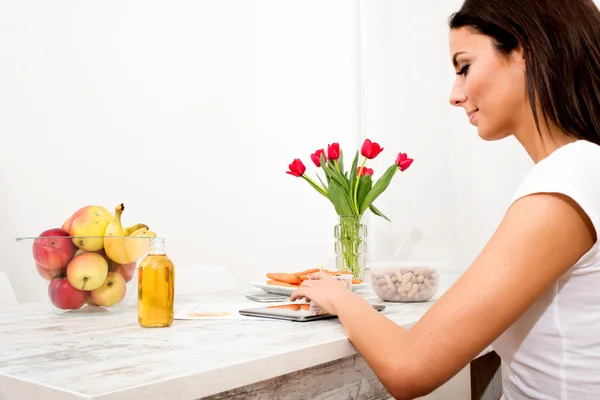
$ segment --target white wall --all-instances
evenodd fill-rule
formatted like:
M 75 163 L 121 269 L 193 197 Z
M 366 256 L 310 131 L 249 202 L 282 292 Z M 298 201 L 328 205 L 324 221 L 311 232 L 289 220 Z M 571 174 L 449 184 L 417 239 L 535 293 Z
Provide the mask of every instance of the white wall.
M 264 271 L 301 269 L 325 263 L 332 252 L 332 231 L 335 220 L 332 207 L 304 182 L 284 174 L 293 158 L 302 157 L 308 166 L 310 152 L 333 141 L 353 145 L 356 138 L 355 12 L 353 4 L 342 0 L 323 2 L 239 1 L 108 1 L 100 3 L 63 1 L 33 2 L 4 1 L 0 15 L 0 130 L 4 144 L 0 148 L 0 221 L 0 270 L 7 274 L 22 301 L 46 299 L 45 282 L 36 275 L 28 244 L 16 244 L 14 237 L 38 234 L 47 228 L 59 226 L 75 209 L 87 204 L 101 204 L 111 209 L 120 202 L 126 203 L 125 223 L 145 222 L 167 239 L 168 253 L 178 263 L 221 263 L 231 267 L 238 284 L 264 277 Z
M 310 169 L 309 153 L 337 140 L 350 155 L 365 136 L 383 144 L 387 150 L 372 165 L 378 172 L 389 165 L 399 151 L 408 152 L 416 161 L 408 172 L 398 175 L 376 204 L 393 219 L 393 223 L 370 217 L 370 260 L 423 259 L 443 261 L 446 272 L 463 271 L 485 244 L 502 215 L 514 188 L 531 163 L 515 141 L 483 143 L 462 113 L 447 102 L 454 75 L 449 61 L 447 16 L 460 6 L 460 0 L 407 2 L 393 0 L 361 2 L 362 46 L 357 47 L 357 3 L 344 0 L 289 2 L 266 0 L 152 2 L 133 0 L 96 3 L 63 1 L 33 2 L 4 1 L 0 15 L 0 131 L 3 141 L 0 151 L 0 270 L 8 274 L 20 301 L 45 299 L 45 283 L 37 276 L 29 255 L 29 244 L 16 244 L 15 236 L 34 235 L 58 225 L 76 209 L 87 204 L 126 204 L 125 223 L 145 222 L 168 240 L 168 252 L 177 263 L 220 263 L 230 266 L 238 285 L 262 277 L 265 271 L 302 269 L 328 262 L 332 254 L 333 207 L 303 182 L 284 174 L 290 161 L 300 156 Z M 428 398 L 467 391 L 464 373 Z M 365 115 L 360 114 L 363 90 Z
M 454 76 L 449 60 L 447 16 L 461 5 L 459 0 L 400 3 L 396 1 L 360 2 L 361 46 L 357 46 L 357 3 L 341 0 L 298 2 L 265 1 L 147 2 L 133 0 L 98 4 L 62 1 L 47 3 L 6 2 L 0 15 L 0 110 L 0 129 L 5 145 L 0 148 L 0 179 L 3 229 L 0 234 L 0 270 L 7 273 L 21 301 L 45 298 L 44 282 L 37 277 L 26 244 L 16 244 L 15 236 L 34 235 L 60 224 L 72 211 L 86 204 L 101 204 L 109 208 L 123 201 L 126 205 L 125 223 L 143 221 L 168 239 L 168 252 L 177 263 L 222 263 L 231 267 L 238 284 L 260 278 L 266 270 L 295 270 L 330 262 L 335 215 L 332 206 L 305 183 L 285 174 L 288 162 L 300 156 L 310 169 L 309 153 L 337 140 L 350 155 L 365 136 L 382 143 L 386 149 L 371 165 L 379 172 L 393 161 L 398 151 L 408 152 L 416 161 L 408 172 L 398 175 L 376 204 L 392 218 L 393 223 L 370 217 L 370 260 L 431 259 L 442 261 L 449 270 L 463 271 L 480 250 L 503 214 L 508 198 L 531 163 L 514 140 L 490 143 L 481 141 L 460 110 L 452 108 L 447 101 Z
M 133 0 L 98 4 L 63 1 L 45 3 L 5 2 L 0 17 L 0 110 L 0 129 L 5 145 L 0 148 L 1 216 L 4 228 L 0 234 L 0 269 L 8 274 L 21 301 L 44 298 L 44 282 L 37 278 L 26 244 L 16 244 L 15 236 L 34 235 L 59 224 L 77 208 L 94 203 L 111 208 L 122 201 L 126 204 L 125 223 L 145 222 L 168 239 L 168 252 L 177 263 L 222 263 L 230 266 L 239 285 L 268 271 L 300 269 L 328 262 L 332 251 L 333 207 L 305 183 L 284 173 L 293 157 L 301 157 L 310 169 L 309 153 L 338 140 L 350 156 L 365 136 L 382 143 L 386 149 L 372 164 L 378 172 L 390 164 L 400 150 L 417 159 L 409 171 L 398 175 L 376 204 L 393 219 L 393 223 L 370 217 L 370 260 L 401 259 L 437 259 L 449 269 L 462 271 L 480 250 L 498 222 L 516 185 L 531 163 L 514 139 L 491 143 L 481 141 L 460 110 L 452 108 L 447 101 L 454 76 L 449 60 L 447 16 L 461 5 L 459 0 L 400 3 L 396 1 L 362 2 L 360 8 L 361 46 L 357 46 L 357 2 L 340 0 L 301 2 L 262 1 L 146 2 Z

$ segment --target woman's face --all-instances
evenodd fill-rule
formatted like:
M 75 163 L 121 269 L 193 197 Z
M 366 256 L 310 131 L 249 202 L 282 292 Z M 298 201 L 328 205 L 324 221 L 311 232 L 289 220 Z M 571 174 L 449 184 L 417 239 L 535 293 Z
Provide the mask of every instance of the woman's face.
M 507 57 L 497 52 L 494 47 L 492 39 L 487 36 L 476 33 L 469 28 L 451 29 L 450 36 L 450 50 L 453 63 L 457 76 L 450 97 L 450 104 L 464 109 L 471 124 L 477 127 L 479 136 L 485 140 L 498 140 L 509 136 L 515 132 L 531 112 L 527 98 L 525 82 L 525 63 L 521 52 L 514 51 Z

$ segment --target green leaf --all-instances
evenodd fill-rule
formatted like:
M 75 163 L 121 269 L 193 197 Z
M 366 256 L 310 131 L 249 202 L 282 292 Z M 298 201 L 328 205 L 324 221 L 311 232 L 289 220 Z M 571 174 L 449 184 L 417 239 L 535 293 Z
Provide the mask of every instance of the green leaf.
M 358 159 L 359 155 L 358 151 L 357 151 L 353 160 L 352 166 L 350 170 L 348 171 L 349 173 L 350 179 L 349 179 L 351 191 L 350 194 L 352 200 L 353 198 L 353 191 L 356 184 L 356 177 L 357 179 L 356 171 L 358 164 Z M 355 204 L 356 210 L 360 210 L 359 209 L 358 205 L 356 205 Z
M 307 182 L 316 190 L 321 194 L 326 197 L 328 197 L 327 194 L 322 192 L 322 189 L 324 188 L 319 188 L 315 183 L 303 176 L 303 177 L 305 180 Z
M 327 185 L 322 181 L 321 177 L 318 174 L 316 175 L 321 184 L 327 192 L 328 188 Z
M 349 183 L 346 177 L 338 170 L 339 164 L 338 162 L 338 168 L 334 165 L 330 166 L 330 170 L 333 174 L 334 178 L 338 180 L 338 181 L 345 189 L 349 191 Z
M 394 163 L 393 165 L 388 168 L 385 172 L 373 186 L 361 204 L 360 211 L 361 216 L 366 210 L 375 200 L 378 196 L 386 190 L 391 181 L 394 175 L 398 170 L 398 165 Z
M 330 182 L 331 178 L 329 174 L 327 174 L 325 158 L 324 159 L 324 154 L 321 154 L 320 157 L 320 163 L 321 167 L 325 173 L 327 183 L 330 184 Z
M 372 204 L 369 207 L 372 213 L 383 218 L 390 222 L 391 222 L 391 220 L 379 210 Z
M 330 186 L 332 180 L 336 180 L 346 191 L 349 191 L 349 185 L 347 180 L 344 176 L 340 174 L 334 166 L 328 166 L 325 162 L 323 158 L 321 158 L 321 166 L 327 176 L 331 181 L 329 181 Z
M 347 193 L 344 189 L 336 180 L 332 180 L 328 192 L 328 197 L 334 206 L 338 215 L 355 215 L 355 212 L 351 204 L 352 204 L 349 197 Z
M 340 155 L 338 160 L 338 164 L 340 171 L 341 174 L 345 176 L 344 171 L 343 153 L 342 149 L 340 149 Z
M 334 178 L 342 185 L 349 195 L 351 192 L 350 187 L 348 179 L 337 170 L 337 168 L 332 168 L 331 170 L 333 173 Z
M 372 187 L 372 177 L 368 174 L 364 174 L 360 179 L 358 183 L 357 200 L 357 208 L 360 210 L 363 203 L 367 195 Z

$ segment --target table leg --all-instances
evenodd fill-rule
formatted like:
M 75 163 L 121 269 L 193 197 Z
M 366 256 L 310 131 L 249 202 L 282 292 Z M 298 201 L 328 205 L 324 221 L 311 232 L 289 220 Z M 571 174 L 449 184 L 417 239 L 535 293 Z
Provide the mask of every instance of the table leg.
M 502 393 L 501 364 L 501 359 L 494 350 L 473 360 L 470 364 L 471 388 L 471 400 L 498 400 Z

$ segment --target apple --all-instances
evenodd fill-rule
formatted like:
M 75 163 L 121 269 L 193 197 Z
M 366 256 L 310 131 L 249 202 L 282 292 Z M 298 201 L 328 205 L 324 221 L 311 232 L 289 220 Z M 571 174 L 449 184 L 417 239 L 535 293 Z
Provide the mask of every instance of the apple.
M 79 248 L 88 251 L 98 251 L 103 249 L 104 245 L 104 237 L 105 231 L 109 223 L 112 219 L 112 215 L 105 207 L 94 205 L 88 205 L 77 210 L 65 223 L 69 228 L 69 232 L 71 236 L 81 236 L 73 238 L 73 243 Z M 84 237 L 86 236 L 95 236 L 93 237 Z
M 91 291 L 90 296 L 91 301 L 97 305 L 107 307 L 112 306 L 122 301 L 126 293 L 126 283 L 124 278 L 117 272 L 109 272 L 105 281 L 100 287 Z
M 71 260 L 67 267 L 67 277 L 69 282 L 77 289 L 89 291 L 93 290 L 101 286 L 106 279 L 108 271 L 108 264 L 103 256 L 99 254 L 91 252 L 85 252 L 78 255 Z
M 53 305 L 60 309 L 69 310 L 81 308 L 85 303 L 88 296 L 87 292 L 76 289 L 71 285 L 66 277 L 54 277 L 51 281 L 48 287 L 48 294 Z
M 40 264 L 36 263 L 36 268 L 40 276 L 44 279 L 48 281 L 50 281 L 54 278 L 60 276 L 65 276 L 66 272 L 66 268 L 56 269 L 53 270 L 42 267 Z
M 34 241 L 32 247 L 33 256 L 36 263 L 42 267 L 51 270 L 60 269 L 66 267 L 70 260 L 73 258 L 76 248 L 69 237 L 69 233 L 59 228 L 53 228 L 44 231 Z
M 83 212 L 84 212 L 86 207 L 83 207 L 79 209 L 63 222 L 61 229 L 62 229 L 70 233 L 73 219 Z
M 112 260 L 107 256 L 105 250 L 103 249 L 98 251 L 95 253 L 102 255 L 105 259 L 109 267 L 109 271 L 110 269 Z
M 69 217 L 68 219 L 64 221 L 61 227 L 61 229 L 62 229 L 67 232 L 70 232 L 71 223 L 72 219 L 72 217 Z
M 92 297 L 88 297 L 86 301 L 86 305 L 87 304 L 90 306 L 97 306 L 99 305 L 95 303 L 91 298 Z M 91 292 L 90 293 L 91 295 Z
M 120 264 L 115 262 L 111 260 L 109 268 L 109 272 L 110 271 L 118 272 L 125 280 L 125 282 L 130 282 L 134 275 L 136 270 L 136 262 L 125 264 Z
M 112 260 L 109 259 L 104 250 L 105 249 L 103 249 L 99 251 L 89 252 L 92 253 L 98 254 L 104 257 L 109 267 L 109 272 L 111 269 L 111 264 Z M 88 251 L 81 249 L 77 248 L 74 255 L 75 257 L 82 254 L 86 253 Z

